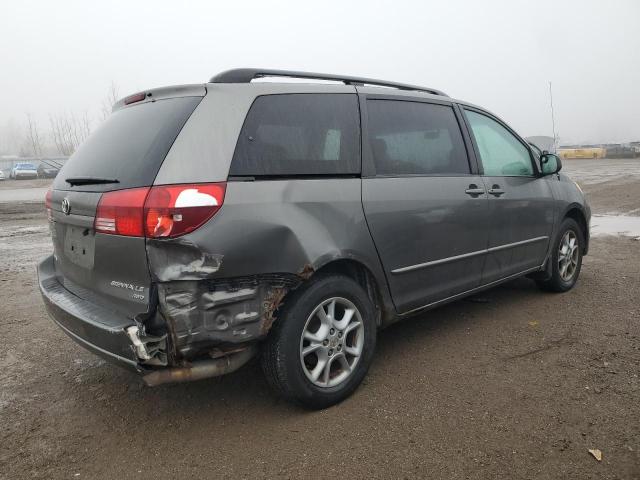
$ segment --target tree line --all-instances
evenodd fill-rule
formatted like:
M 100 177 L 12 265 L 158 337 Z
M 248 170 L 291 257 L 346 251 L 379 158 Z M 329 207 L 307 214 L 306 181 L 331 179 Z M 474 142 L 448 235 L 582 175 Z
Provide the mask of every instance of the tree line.
M 70 156 L 89 135 L 96 124 L 104 120 L 110 115 L 112 106 L 119 98 L 119 90 L 116 84 L 112 82 L 108 91 L 102 101 L 100 111 L 97 120 L 89 115 L 87 111 L 81 113 L 75 112 L 61 112 L 49 115 L 46 122 L 39 122 L 32 113 L 26 113 L 23 123 L 11 120 L 0 126 L 0 155 L 18 155 L 22 157 L 40 157 L 52 155 Z

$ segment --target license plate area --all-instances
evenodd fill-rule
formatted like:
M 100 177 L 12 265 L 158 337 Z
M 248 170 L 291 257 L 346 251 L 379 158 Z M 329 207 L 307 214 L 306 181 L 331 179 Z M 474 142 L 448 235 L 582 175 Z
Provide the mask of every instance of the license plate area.
M 93 269 L 94 263 L 95 239 L 95 233 L 90 228 L 67 225 L 65 230 L 64 245 L 64 254 L 66 258 L 74 264 L 87 269 Z

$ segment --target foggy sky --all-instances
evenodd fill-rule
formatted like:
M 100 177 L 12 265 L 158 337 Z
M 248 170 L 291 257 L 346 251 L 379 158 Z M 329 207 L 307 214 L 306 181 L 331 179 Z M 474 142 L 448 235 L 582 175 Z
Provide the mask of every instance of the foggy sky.
M 97 117 L 111 82 L 117 83 L 121 96 L 143 89 L 166 85 L 204 82 L 217 72 L 234 67 L 267 67 L 359 75 L 433 87 L 492 110 L 523 135 L 552 135 L 547 81 L 553 81 L 557 131 L 562 143 L 587 141 L 600 142 L 640 140 L 640 0 L 531 1 L 527 2 L 493 0 L 473 1 L 320 1 L 192 2 L 134 1 L 54 1 L 0 0 L 0 125 L 12 119 L 23 123 L 27 111 L 46 124 L 50 112 L 86 111 Z

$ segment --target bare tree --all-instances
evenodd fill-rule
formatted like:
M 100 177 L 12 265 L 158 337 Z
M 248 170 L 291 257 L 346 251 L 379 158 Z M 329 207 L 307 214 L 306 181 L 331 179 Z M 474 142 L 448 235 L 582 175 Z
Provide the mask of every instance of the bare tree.
M 27 139 L 33 156 L 38 157 L 42 157 L 42 144 L 41 137 L 38 126 L 36 122 L 31 113 L 26 113 L 27 119 Z
M 24 138 L 23 124 L 22 125 L 13 119 L 9 119 L 4 124 L 0 125 L 0 154 L 16 154 L 21 147 L 21 143 Z
M 55 115 L 50 115 L 50 123 L 53 140 L 59 153 L 67 156 L 72 154 L 78 147 L 89 135 L 91 131 L 91 124 L 87 112 L 80 116 L 72 113 L 67 113 Z
M 110 116 L 112 109 L 113 105 L 118 101 L 119 97 L 119 89 L 115 82 L 112 80 L 109 90 L 107 94 L 104 98 L 102 102 L 102 109 L 101 107 L 102 119 L 105 120 Z

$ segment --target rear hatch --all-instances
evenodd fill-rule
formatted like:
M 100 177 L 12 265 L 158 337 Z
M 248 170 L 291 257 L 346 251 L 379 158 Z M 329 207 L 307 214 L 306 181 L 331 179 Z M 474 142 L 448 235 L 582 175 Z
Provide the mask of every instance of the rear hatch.
M 170 91 L 173 96 L 168 96 L 165 91 L 148 92 L 130 97 L 135 103 L 119 108 L 87 139 L 65 164 L 56 178 L 47 200 L 54 251 L 56 275 L 64 287 L 79 297 L 133 317 L 148 310 L 151 284 L 146 254 L 144 233 L 129 224 L 126 216 L 118 219 L 118 231 L 104 218 L 98 218 L 97 223 L 104 233 L 96 232 L 96 213 L 102 198 L 118 198 L 142 192 L 152 185 L 166 155 L 185 123 L 205 94 L 205 87 L 186 87 L 186 92 Z M 131 210 L 132 219 L 139 212 Z

